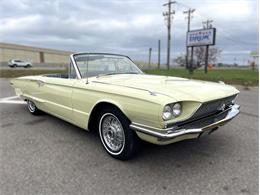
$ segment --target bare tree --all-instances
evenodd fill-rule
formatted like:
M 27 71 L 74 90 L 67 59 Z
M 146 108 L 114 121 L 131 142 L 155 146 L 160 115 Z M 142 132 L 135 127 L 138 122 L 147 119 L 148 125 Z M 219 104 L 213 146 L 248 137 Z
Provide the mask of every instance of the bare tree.
M 196 47 L 194 50 L 194 52 L 195 60 L 198 62 L 196 63 L 198 67 L 199 67 L 205 63 L 205 56 L 206 48 L 201 46 L 202 47 Z M 217 59 L 220 57 L 222 50 L 216 47 L 211 47 L 209 48 L 208 63 L 214 63 L 212 64 L 216 63 Z
M 175 63 L 180 66 L 184 66 L 186 62 L 185 56 L 182 55 L 177 57 L 173 60 L 174 62 Z

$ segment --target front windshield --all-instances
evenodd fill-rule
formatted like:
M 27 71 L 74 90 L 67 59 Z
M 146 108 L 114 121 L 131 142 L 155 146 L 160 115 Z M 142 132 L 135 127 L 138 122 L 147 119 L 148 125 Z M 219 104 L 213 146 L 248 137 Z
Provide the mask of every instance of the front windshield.
M 78 54 L 74 56 L 74 58 L 79 70 L 82 77 L 83 78 L 96 76 L 100 76 L 116 74 L 142 74 L 142 71 L 128 58 L 124 56 L 115 55 L 99 54 Z

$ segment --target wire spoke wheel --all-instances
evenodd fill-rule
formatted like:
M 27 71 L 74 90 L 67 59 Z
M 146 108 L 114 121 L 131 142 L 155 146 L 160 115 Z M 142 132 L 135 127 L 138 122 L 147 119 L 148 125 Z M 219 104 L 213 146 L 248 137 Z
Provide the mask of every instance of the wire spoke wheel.
M 124 148 L 125 142 L 125 137 L 124 130 L 121 123 L 118 118 L 114 115 L 110 113 L 107 113 L 103 115 L 100 121 L 99 128 L 101 139 L 104 146 L 108 152 L 114 155 L 119 154 L 121 153 Z
M 36 108 L 35 104 L 31 101 L 29 100 L 28 99 L 27 104 L 28 108 L 31 113 L 35 112 Z
M 129 128 L 130 121 L 120 110 L 116 108 L 111 106 L 112 107 L 107 107 L 103 109 L 100 113 L 98 117 L 98 127 L 100 140 L 102 145 L 106 152 L 114 158 L 121 160 L 127 160 L 131 158 L 138 151 L 139 145 L 139 141 L 137 136 L 134 131 Z
M 40 115 L 42 112 L 39 110 L 34 102 L 30 100 L 27 100 L 27 108 L 31 114 L 36 115 Z

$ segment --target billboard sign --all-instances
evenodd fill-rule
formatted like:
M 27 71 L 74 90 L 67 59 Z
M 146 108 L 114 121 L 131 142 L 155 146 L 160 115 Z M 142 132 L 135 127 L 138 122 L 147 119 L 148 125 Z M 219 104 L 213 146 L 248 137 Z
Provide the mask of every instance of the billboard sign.
M 216 28 L 211 28 L 209 29 L 203 29 L 191 31 L 190 30 L 187 34 L 187 46 L 189 47 L 198 46 L 215 45 Z

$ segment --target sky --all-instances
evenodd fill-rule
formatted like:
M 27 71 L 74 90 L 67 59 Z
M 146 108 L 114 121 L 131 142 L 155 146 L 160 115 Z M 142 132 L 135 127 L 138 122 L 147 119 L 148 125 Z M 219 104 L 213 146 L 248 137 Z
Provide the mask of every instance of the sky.
M 135 60 L 144 61 L 148 61 L 148 48 L 152 48 L 152 59 L 155 63 L 157 59 L 157 48 L 158 40 L 161 39 L 161 57 L 163 62 L 166 62 L 167 34 L 167 29 L 162 12 L 166 10 L 162 5 L 168 0 L 53 0 L 0 0 L 0 42 L 13 43 L 48 48 L 58 49 L 76 52 L 99 52 L 118 53 L 127 55 Z M 190 8 L 196 9 L 191 20 L 191 30 L 200 29 L 203 27 L 202 22 L 208 19 L 213 20 L 212 26 L 217 28 L 216 46 L 222 50 L 221 58 L 217 62 L 245 64 L 250 58 L 250 52 L 253 50 L 258 50 L 259 35 L 259 27 L 258 0 L 181 0 L 172 6 L 175 12 L 172 24 L 171 58 L 185 54 L 185 43 L 187 27 L 187 20 L 182 12 Z

